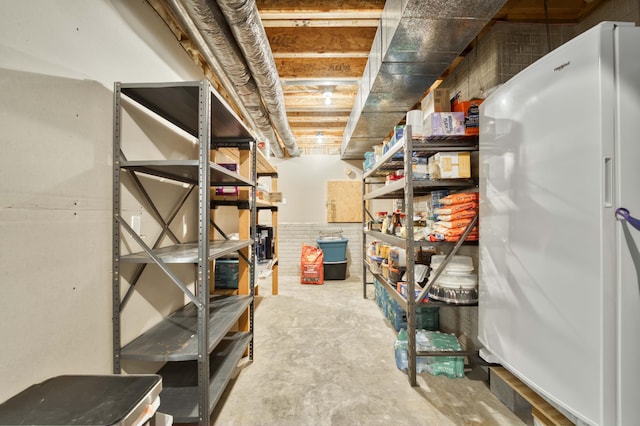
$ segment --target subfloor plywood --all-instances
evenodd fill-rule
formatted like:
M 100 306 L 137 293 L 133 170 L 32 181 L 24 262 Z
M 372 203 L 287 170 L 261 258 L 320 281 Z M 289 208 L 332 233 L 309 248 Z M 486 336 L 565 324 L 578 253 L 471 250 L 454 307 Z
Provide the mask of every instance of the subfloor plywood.
M 362 184 L 360 181 L 348 180 L 329 180 L 327 183 L 327 223 L 350 223 L 362 221 Z

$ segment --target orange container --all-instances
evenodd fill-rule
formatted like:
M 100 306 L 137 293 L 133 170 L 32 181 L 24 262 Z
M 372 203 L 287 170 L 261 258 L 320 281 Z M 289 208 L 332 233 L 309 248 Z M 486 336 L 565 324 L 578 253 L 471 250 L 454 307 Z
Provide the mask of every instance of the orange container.
M 483 99 L 473 99 L 466 101 L 460 101 L 457 95 L 452 102 L 452 111 L 457 112 L 463 112 L 465 117 L 465 135 L 479 135 L 479 106 L 483 101 Z

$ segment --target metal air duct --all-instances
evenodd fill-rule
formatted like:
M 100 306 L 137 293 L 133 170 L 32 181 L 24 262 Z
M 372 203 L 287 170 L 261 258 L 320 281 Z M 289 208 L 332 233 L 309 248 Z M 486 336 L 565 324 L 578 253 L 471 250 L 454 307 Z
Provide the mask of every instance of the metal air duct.
M 283 157 L 283 153 L 277 138 L 255 82 L 235 41 L 228 25 L 222 13 L 214 2 L 203 0 L 166 0 L 166 3 L 190 37 L 197 45 L 201 53 L 224 83 L 229 82 L 232 87 L 225 87 L 231 94 L 235 93 L 239 99 L 238 106 L 246 112 L 245 116 L 255 124 L 255 128 L 262 138 L 269 141 L 271 152 L 278 157 Z
M 362 159 L 365 151 L 370 151 L 372 146 L 381 143 L 391 131 L 417 102 L 427 89 L 437 80 L 453 61 L 469 44 L 501 8 L 507 0 L 486 0 L 479 2 L 470 2 L 466 0 L 387 0 L 352 111 L 344 133 L 341 154 L 342 159 Z
M 216 0 L 219 6 L 225 16 L 255 80 L 274 127 L 291 156 L 299 156 L 298 148 L 288 123 L 286 115 L 284 97 L 274 59 L 255 1 L 245 0 Z

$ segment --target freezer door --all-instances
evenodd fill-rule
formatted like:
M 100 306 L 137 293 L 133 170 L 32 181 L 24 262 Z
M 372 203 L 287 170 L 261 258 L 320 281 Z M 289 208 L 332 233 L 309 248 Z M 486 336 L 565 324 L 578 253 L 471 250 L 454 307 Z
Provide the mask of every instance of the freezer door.
M 479 339 L 502 364 L 536 391 L 581 420 L 594 425 L 612 425 L 615 421 L 615 269 L 615 224 L 612 205 L 606 206 L 603 179 L 605 169 L 612 166 L 614 125 L 613 24 L 606 23 L 589 30 L 541 59 L 507 82 L 481 105 L 480 156 L 481 167 Z
M 640 393 L 640 342 L 637 331 L 640 325 L 640 232 L 621 220 L 617 225 L 618 311 L 618 394 L 618 424 L 624 425 L 637 424 L 640 417 L 640 405 L 637 400 Z M 616 198 L 616 207 L 626 207 L 635 217 L 640 217 L 640 190 L 638 186 L 640 179 L 640 136 L 638 130 L 638 122 L 640 118 L 640 29 L 623 27 L 616 30 L 616 89 L 618 102 L 616 106 L 618 120 L 616 124 L 616 160 L 619 166 L 615 178 L 619 183 Z

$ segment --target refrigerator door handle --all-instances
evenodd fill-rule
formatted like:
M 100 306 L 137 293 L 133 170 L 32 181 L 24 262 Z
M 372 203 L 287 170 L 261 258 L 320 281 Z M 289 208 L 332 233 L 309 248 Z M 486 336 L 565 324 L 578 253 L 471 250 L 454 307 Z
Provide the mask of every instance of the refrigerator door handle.
M 631 216 L 629 211 L 625 208 L 621 207 L 621 208 L 616 209 L 615 213 L 617 218 L 624 220 L 625 220 L 635 228 L 640 231 L 640 219 L 635 218 Z
M 604 163 L 604 180 L 603 184 L 604 192 L 604 207 L 610 208 L 613 207 L 613 162 L 611 157 L 603 157 Z

